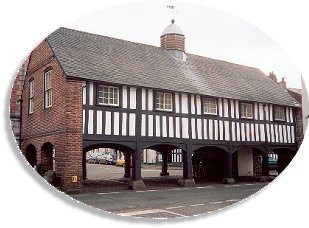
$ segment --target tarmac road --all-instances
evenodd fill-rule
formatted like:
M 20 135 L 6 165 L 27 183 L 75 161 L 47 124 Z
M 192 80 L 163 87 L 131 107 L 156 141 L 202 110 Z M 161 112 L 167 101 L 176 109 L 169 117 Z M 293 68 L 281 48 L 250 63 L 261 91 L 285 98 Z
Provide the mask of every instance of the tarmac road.
M 79 201 L 97 208 L 123 216 L 127 216 L 153 218 L 168 218 L 185 217 L 194 215 L 198 215 L 211 212 L 215 210 L 223 208 L 239 201 L 253 194 L 262 188 L 268 183 L 243 183 L 239 184 L 227 185 L 218 184 L 188 188 L 175 187 L 166 189 L 149 189 L 146 191 L 129 191 L 101 192 L 72 195 L 70 196 Z

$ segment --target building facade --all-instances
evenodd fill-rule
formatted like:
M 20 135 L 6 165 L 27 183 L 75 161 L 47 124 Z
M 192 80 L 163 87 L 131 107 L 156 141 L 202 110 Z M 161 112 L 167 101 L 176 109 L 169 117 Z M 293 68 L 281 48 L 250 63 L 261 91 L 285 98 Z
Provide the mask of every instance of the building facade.
M 21 148 L 28 160 L 32 160 L 41 165 L 41 173 L 53 169 L 53 153 L 56 167 L 56 173 L 60 180 L 61 188 L 65 191 L 79 190 L 86 175 L 86 152 L 101 147 L 115 149 L 124 153 L 126 163 L 124 176 L 132 178 L 131 189 L 145 189 L 141 174 L 141 156 L 144 149 L 155 150 L 161 154 L 162 164 L 162 175 L 168 175 L 167 164 L 169 156 L 182 156 L 177 160 L 183 164 L 183 177 L 178 181 L 181 186 L 194 186 L 194 177 L 196 172 L 203 172 L 208 177 L 222 180 L 226 183 L 232 183 L 236 177 L 245 176 L 268 175 L 268 152 L 277 152 L 281 172 L 297 152 L 295 110 L 300 105 L 286 91 L 281 89 L 258 69 L 185 53 L 185 36 L 179 27 L 173 22 L 163 32 L 161 39 L 161 48 L 83 32 L 65 28 L 60 28 L 44 40 L 30 55 L 23 93 Z M 203 163 L 207 163 L 207 168 L 201 171 L 199 167 Z M 262 163 L 256 162 L 262 157 Z

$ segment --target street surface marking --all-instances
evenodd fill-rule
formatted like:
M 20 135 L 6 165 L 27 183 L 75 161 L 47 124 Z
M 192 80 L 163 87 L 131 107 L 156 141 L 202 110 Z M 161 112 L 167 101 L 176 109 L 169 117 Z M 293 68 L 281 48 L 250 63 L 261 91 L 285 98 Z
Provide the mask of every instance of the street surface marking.
M 121 192 L 107 192 L 105 193 L 96 193 L 100 195 L 111 194 L 116 194 Z
M 158 191 L 156 190 L 148 190 L 146 191 L 153 192 Z
M 148 192 L 146 191 L 134 191 L 136 192 L 140 192 L 138 193 L 143 192 Z
M 240 200 L 238 199 L 229 199 L 231 200 L 226 200 L 226 202 L 238 202 Z
M 192 207 L 202 206 L 206 204 L 196 204 L 194 205 L 189 205 Z
M 224 187 L 239 187 L 241 185 L 234 184 L 232 185 L 224 185 Z
M 171 213 L 169 214 L 175 215 L 181 217 L 188 217 L 188 216 L 177 213 L 168 211 L 164 211 L 167 213 Z
M 214 187 L 212 186 L 203 186 L 199 187 L 195 187 L 198 189 L 212 188 Z
M 152 210 L 135 211 L 132 212 L 120 213 L 117 215 L 124 216 L 133 216 L 144 215 L 158 213 L 167 213 L 178 216 L 183 217 L 188 217 L 186 216 L 181 214 L 168 211 L 161 209 L 154 209 Z
M 135 211 L 123 213 L 118 214 L 118 215 L 123 216 L 129 216 L 142 215 L 156 213 L 160 213 L 165 212 L 165 210 L 159 209 L 154 209 L 152 210 L 147 210 L 139 211 Z
M 175 191 L 180 190 L 186 190 L 190 188 L 171 188 L 173 189 L 168 189 L 166 190 L 170 191 L 177 190 Z
M 224 202 L 222 201 L 219 201 L 215 202 L 211 202 L 208 204 L 220 204 Z
M 165 209 L 168 210 L 173 209 L 184 208 L 186 206 L 174 206 L 176 207 L 171 207 Z

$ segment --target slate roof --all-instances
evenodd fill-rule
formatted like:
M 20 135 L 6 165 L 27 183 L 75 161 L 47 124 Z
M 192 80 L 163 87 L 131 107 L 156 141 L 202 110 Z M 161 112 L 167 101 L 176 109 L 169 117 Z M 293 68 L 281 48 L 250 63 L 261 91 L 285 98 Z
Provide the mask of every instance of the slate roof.
M 47 41 L 67 76 L 118 84 L 168 90 L 235 99 L 246 101 L 253 101 L 291 106 L 298 106 L 298 102 L 263 73 L 259 69 L 186 53 L 188 59 L 184 62 L 176 59 L 161 47 L 152 46 L 84 32 L 74 30 L 65 28 L 60 28 L 47 37 Z

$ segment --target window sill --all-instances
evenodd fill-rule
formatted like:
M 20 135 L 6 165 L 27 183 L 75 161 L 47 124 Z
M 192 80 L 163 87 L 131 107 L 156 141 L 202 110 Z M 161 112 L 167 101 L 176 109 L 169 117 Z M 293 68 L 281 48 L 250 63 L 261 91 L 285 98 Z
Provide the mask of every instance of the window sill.
M 167 112 L 172 113 L 173 111 L 174 110 L 169 110 L 159 109 L 155 109 L 156 111 L 163 112 Z
M 282 123 L 287 121 L 284 119 L 274 119 L 274 122 L 282 122 Z
M 120 107 L 120 105 L 118 104 L 109 104 L 97 103 L 96 105 L 100 106 L 109 107 Z
M 240 117 L 240 119 L 249 120 L 254 120 L 254 118 L 252 117 Z
M 210 116 L 218 116 L 217 112 L 216 114 L 212 113 L 203 113 L 203 115 Z

